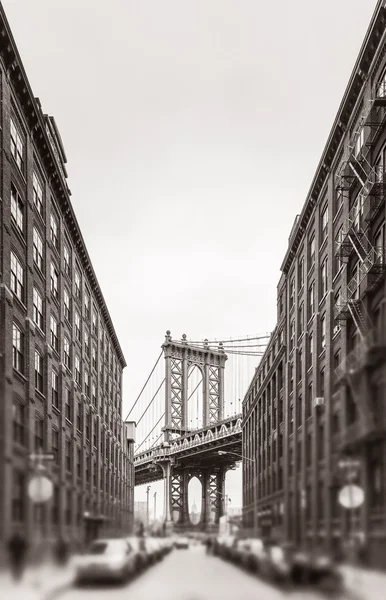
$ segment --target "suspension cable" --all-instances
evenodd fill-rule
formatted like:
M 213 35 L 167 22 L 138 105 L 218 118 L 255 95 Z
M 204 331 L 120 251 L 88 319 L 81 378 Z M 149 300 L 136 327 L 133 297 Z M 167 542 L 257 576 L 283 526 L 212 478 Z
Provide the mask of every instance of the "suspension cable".
M 128 414 L 125 420 L 126 421 L 139 400 L 150 378 L 159 362 L 163 354 L 163 350 L 162 350 L 155 364 L 146 381 L 144 385 L 141 390 L 140 394 L 139 395 L 135 401 Z
M 136 453 L 141 446 L 142 446 L 151 434 L 158 425 L 165 415 L 165 412 L 164 412 L 158 421 L 154 426 L 151 431 L 147 434 L 139 445 L 136 449 Z
M 265 333 L 267 334 L 263 334 L 253 337 L 248 337 L 240 339 L 231 339 L 227 338 L 219 339 L 194 341 L 188 340 L 188 343 L 195 344 L 204 344 L 208 343 L 217 344 L 221 342 L 223 343 L 226 342 L 232 344 L 236 342 L 255 341 L 253 340 L 267 339 L 271 337 L 271 333 Z
M 150 401 L 145 410 L 142 414 L 138 421 L 136 423 L 137 427 L 141 421 L 144 416 L 154 400 L 164 383 L 166 378 L 164 378 L 157 390 Z

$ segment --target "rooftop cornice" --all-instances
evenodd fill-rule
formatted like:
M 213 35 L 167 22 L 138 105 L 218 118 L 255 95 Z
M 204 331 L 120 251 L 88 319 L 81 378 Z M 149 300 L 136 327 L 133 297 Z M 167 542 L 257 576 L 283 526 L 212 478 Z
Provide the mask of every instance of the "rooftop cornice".
M 347 87 L 340 105 L 321 158 L 296 227 L 292 234 L 292 238 L 281 266 L 281 271 L 287 274 L 302 238 L 332 165 L 339 146 L 345 134 L 354 107 L 369 73 L 369 69 L 377 51 L 380 39 L 385 31 L 386 15 L 386 0 L 379 0 L 375 10 Z
M 113 325 L 108 309 L 95 273 L 70 200 L 70 192 L 65 180 L 63 179 L 46 131 L 45 122 L 46 122 L 39 103 L 35 98 L 30 85 L 1 2 L 0 3 L 0 53 L 7 69 L 8 76 L 12 82 L 16 94 L 23 109 L 25 118 L 27 122 L 46 169 L 47 175 L 68 226 L 70 233 L 99 308 L 104 319 L 122 368 L 127 365 Z M 65 155 L 59 134 L 57 139 L 61 145 L 64 160 Z M 50 123 L 56 130 L 56 125 L 53 119 Z

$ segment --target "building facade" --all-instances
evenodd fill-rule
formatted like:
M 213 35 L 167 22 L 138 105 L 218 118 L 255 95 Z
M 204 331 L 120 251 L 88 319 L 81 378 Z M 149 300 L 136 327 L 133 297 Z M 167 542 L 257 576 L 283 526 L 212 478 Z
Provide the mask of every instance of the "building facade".
M 133 515 L 133 452 L 126 439 L 122 418 L 122 371 L 126 363 L 87 251 L 71 204 L 65 165 L 66 157 L 55 120 L 43 113 L 39 101 L 34 97 L 3 10 L 0 4 L 0 146 L 0 489 L 0 540 L 6 540 L 16 526 L 21 526 L 31 540 L 36 535 L 81 539 L 85 519 L 103 519 L 105 530 L 112 532 L 132 527 Z M 37 464 L 30 454 L 54 452 L 54 460 L 46 463 L 46 472 L 54 484 L 52 498 L 38 510 L 29 499 L 28 484 Z
M 290 235 L 288 249 L 281 268 L 282 274 L 278 287 L 278 319 L 276 328 L 243 403 L 243 453 L 257 462 L 257 475 L 255 479 L 252 461 L 244 465 L 244 524 L 253 528 L 253 518 L 256 513 L 258 533 L 292 541 L 303 546 L 341 551 L 347 539 L 354 538 L 366 549 L 368 561 L 375 566 L 386 566 L 386 299 L 385 266 L 386 124 L 386 11 L 384 1 L 378 3 L 302 211 L 297 217 Z M 340 505 L 339 490 L 350 481 L 356 483 L 364 491 L 364 502 L 351 512 Z

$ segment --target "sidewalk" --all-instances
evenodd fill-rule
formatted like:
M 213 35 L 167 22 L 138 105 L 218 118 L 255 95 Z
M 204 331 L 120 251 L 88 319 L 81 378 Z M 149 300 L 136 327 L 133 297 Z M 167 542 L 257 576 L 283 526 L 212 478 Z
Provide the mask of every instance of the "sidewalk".
M 386 597 L 386 573 L 381 571 L 372 570 L 345 564 L 340 567 L 340 570 L 344 577 L 347 592 L 346 595 L 349 599 L 356 600 L 384 600 Z
M 7 571 L 0 573 L 0 583 L 1 595 L 9 600 L 54 600 L 61 591 L 67 588 L 72 584 L 74 577 L 74 570 L 70 560 L 68 566 L 61 568 L 51 564 L 47 563 L 37 568 L 28 568 L 24 574 L 23 580 L 16 584 L 12 579 L 10 573 Z

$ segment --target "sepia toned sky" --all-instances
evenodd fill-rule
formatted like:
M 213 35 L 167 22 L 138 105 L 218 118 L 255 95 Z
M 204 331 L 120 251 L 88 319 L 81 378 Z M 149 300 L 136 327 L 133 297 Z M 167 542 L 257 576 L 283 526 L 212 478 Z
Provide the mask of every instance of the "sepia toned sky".
M 55 117 L 66 150 L 73 205 L 128 364 L 124 377 L 124 414 L 129 410 L 157 357 L 167 328 L 177 339 L 185 332 L 190 338 L 227 337 L 273 330 L 276 314 L 276 286 L 294 217 L 300 212 L 376 4 L 375 0 L 291 0 L 109 0 L 2 0 L 34 94 L 40 98 L 44 111 Z M 240 470 L 231 474 L 227 487 L 234 506 L 241 505 Z M 136 498 L 143 501 L 146 491 L 139 489 Z

